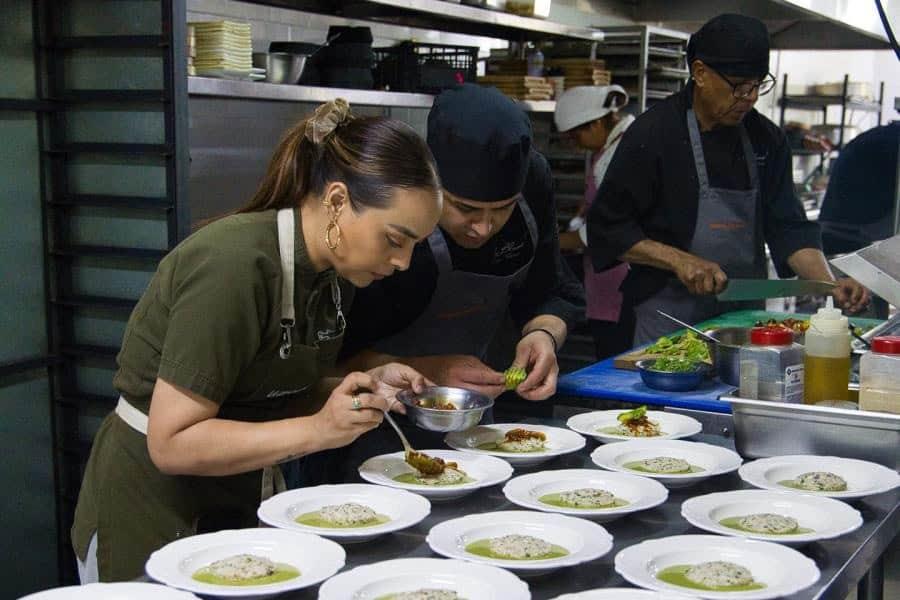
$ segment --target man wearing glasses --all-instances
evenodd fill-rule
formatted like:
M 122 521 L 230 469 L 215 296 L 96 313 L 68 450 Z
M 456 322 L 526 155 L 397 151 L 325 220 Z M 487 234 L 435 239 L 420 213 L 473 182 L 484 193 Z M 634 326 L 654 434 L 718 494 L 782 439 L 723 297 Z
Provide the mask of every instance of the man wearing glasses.
M 604 269 L 621 260 L 631 264 L 631 271 L 621 286 L 626 301 L 636 308 L 635 344 L 647 343 L 678 328 L 655 311 L 661 310 L 693 324 L 722 313 L 743 308 L 762 308 L 759 303 L 719 303 L 714 296 L 726 287 L 728 278 L 767 278 L 766 244 L 769 248 L 779 276 L 835 281 L 821 249 L 819 225 L 807 220 L 802 206 L 794 193 L 790 150 L 784 134 L 769 120 L 753 109 L 758 97 L 773 90 L 774 78 L 769 72 L 769 38 L 764 23 L 743 15 L 725 14 L 711 19 L 691 37 L 686 51 L 692 77 L 685 88 L 641 115 L 625 134 L 600 189 L 588 217 L 588 243 L 595 268 Z M 868 293 L 852 279 L 839 279 L 833 295 L 839 305 L 853 312 L 866 305 Z

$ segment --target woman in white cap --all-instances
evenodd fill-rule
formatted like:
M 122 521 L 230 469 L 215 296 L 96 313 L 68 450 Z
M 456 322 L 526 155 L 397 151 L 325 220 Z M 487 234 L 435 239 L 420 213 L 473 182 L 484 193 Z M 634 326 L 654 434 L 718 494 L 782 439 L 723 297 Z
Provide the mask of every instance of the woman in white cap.
M 569 224 L 569 231 L 560 235 L 561 248 L 582 252 L 587 245 L 586 225 L 583 216 L 594 201 L 599 187 L 624 132 L 635 120 L 633 116 L 619 111 L 628 103 L 628 94 L 620 85 L 604 86 L 579 86 L 566 91 L 558 100 L 554 118 L 557 129 L 570 135 L 577 146 L 591 152 L 585 180 L 585 198 L 579 213 Z M 628 272 L 628 264 L 622 263 L 604 271 L 594 270 L 589 255 L 584 256 L 584 283 L 586 298 L 586 313 L 598 361 L 630 349 L 634 326 L 634 316 L 630 307 L 623 308 L 623 299 L 619 287 Z

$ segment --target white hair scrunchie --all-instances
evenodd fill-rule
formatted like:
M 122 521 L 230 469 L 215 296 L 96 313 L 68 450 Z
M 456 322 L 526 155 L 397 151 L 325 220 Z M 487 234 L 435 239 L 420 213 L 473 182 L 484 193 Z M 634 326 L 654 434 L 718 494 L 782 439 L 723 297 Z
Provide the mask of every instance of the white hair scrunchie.
M 352 117 L 349 104 L 344 98 L 338 98 L 322 104 L 317 108 L 312 116 L 307 120 L 304 136 L 313 143 L 317 145 L 321 143 L 335 130 L 338 125 Z

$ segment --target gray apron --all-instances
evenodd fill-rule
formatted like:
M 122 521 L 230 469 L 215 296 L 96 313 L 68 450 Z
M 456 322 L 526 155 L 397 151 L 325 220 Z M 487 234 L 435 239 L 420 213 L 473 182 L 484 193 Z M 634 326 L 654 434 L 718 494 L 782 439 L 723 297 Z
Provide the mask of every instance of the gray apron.
M 429 236 L 428 242 L 438 268 L 438 279 L 430 302 L 425 311 L 406 329 L 375 344 L 376 351 L 402 356 L 419 356 L 443 354 L 468 354 L 484 359 L 508 314 L 511 292 L 522 285 L 527 277 L 534 255 L 519 269 L 510 275 L 502 276 L 490 275 L 454 270 L 446 240 L 439 227 Z M 365 434 L 349 446 L 336 452 L 341 458 L 331 457 L 328 467 L 331 471 L 326 477 L 327 481 L 354 481 L 358 479 L 357 468 L 367 459 L 380 454 L 401 451 L 402 447 L 398 435 L 384 422 L 380 427 Z M 423 430 L 411 424 L 401 415 L 397 420 L 413 447 L 424 450 L 444 447 L 443 438 L 445 434 Z M 533 249 L 537 249 L 538 229 L 533 214 L 522 196 L 517 203 L 526 223 Z M 482 422 L 492 422 L 492 416 L 486 413 Z M 301 482 L 309 486 L 315 482 Z
M 454 270 L 447 242 L 439 226 L 430 235 L 427 240 L 438 269 L 438 277 L 434 293 L 427 308 L 414 322 L 401 332 L 377 342 L 373 347 L 379 352 L 400 356 L 422 356 L 444 354 L 465 354 L 484 359 L 491 343 L 508 313 L 511 291 L 523 285 L 534 257 L 511 275 L 501 276 Z M 524 199 L 520 196 L 518 206 L 524 218 L 534 249 L 537 248 L 538 230 L 533 214 Z
M 753 149 L 743 124 L 738 126 L 751 185 L 749 190 L 736 190 L 710 187 L 709 179 L 699 129 L 694 111 L 690 108 L 687 112 L 687 123 L 699 186 L 697 218 L 694 232 L 688 251 L 692 254 L 717 263 L 730 278 L 768 278 L 763 245 L 757 233 L 760 207 L 758 175 Z M 655 311 L 661 310 L 691 324 L 702 322 L 724 312 L 734 310 L 759 307 L 761 303 L 733 302 L 720 302 L 712 295 L 693 295 L 678 279 L 669 281 L 661 291 L 635 307 L 636 321 L 635 346 L 649 343 L 680 328 Z

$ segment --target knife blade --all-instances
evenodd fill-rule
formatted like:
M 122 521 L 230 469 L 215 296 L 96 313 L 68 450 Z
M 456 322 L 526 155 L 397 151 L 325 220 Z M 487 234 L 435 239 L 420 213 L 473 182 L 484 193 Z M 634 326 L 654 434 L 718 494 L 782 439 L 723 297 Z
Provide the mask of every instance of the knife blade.
M 796 279 L 729 279 L 725 290 L 716 296 L 719 301 L 737 301 L 787 297 L 802 295 L 816 295 L 829 294 L 835 286 L 834 282 Z

